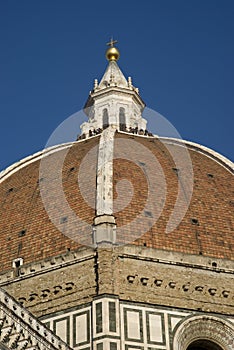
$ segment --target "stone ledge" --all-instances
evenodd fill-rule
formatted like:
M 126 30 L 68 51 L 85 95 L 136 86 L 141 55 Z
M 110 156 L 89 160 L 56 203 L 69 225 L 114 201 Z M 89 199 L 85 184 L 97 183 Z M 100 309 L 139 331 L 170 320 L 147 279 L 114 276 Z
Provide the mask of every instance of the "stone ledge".
M 94 225 L 96 226 L 104 223 L 111 224 L 116 224 L 115 219 L 116 218 L 112 215 L 99 215 L 101 216 L 96 216 L 94 219 Z
M 20 266 L 18 269 L 15 268 L 0 275 L 0 286 L 7 284 L 12 281 L 15 281 L 34 276 L 35 275 L 58 269 L 62 267 L 68 266 L 84 260 L 92 259 L 96 254 L 93 248 L 80 248 L 76 251 L 70 252 L 53 257 L 49 259 L 42 260 L 38 262 Z
M 193 268 L 209 270 L 217 272 L 229 273 L 234 274 L 234 261 L 225 259 L 188 254 L 178 252 L 162 250 L 158 249 L 145 247 L 141 246 L 131 245 L 127 245 L 122 247 L 114 247 L 116 253 L 121 258 L 126 258 L 149 261 L 153 261 L 158 262 L 164 264 L 177 265 L 187 267 L 193 267 Z

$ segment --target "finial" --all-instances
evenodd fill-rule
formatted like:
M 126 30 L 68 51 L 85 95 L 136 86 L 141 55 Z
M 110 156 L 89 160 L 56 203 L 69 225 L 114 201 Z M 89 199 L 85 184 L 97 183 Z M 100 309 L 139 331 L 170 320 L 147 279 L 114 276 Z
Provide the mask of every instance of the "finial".
M 128 77 L 128 87 L 130 88 L 134 87 L 132 85 L 132 78 L 130 77 Z
M 117 43 L 117 40 L 113 40 L 113 38 L 111 38 L 110 42 L 107 43 L 107 44 L 109 47 L 106 52 L 106 57 L 108 61 L 117 61 L 119 59 L 120 55 L 119 50 L 113 45 Z
M 94 91 L 98 86 L 98 79 L 95 79 L 94 82 Z
M 113 40 L 113 36 L 110 41 L 111 42 L 109 42 L 105 45 L 111 46 L 109 47 L 114 47 L 114 43 L 115 45 L 118 41 L 117 40 Z

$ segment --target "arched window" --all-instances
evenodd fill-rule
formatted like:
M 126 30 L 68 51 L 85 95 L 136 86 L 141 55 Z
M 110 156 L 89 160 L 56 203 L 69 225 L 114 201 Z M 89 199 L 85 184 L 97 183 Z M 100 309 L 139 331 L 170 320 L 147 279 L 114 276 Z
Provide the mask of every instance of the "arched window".
M 233 350 L 234 332 L 234 327 L 232 323 L 227 320 L 211 315 L 195 315 L 190 316 L 178 323 L 176 331 L 174 335 L 173 344 L 173 350 Z
M 122 107 L 120 107 L 119 112 L 119 127 L 121 131 L 126 131 L 126 124 L 125 109 Z
M 105 108 L 103 111 L 103 129 L 107 128 L 109 125 L 109 121 L 108 110 Z
M 195 340 L 197 341 L 193 341 L 187 348 L 187 350 L 222 350 L 222 348 L 220 346 L 213 342 L 208 340 Z

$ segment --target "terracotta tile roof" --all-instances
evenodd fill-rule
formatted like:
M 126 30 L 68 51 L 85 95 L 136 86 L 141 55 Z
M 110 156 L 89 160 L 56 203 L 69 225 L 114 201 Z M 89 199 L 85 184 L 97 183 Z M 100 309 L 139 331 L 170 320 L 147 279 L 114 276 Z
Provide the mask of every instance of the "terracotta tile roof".
M 200 254 L 220 258 L 234 259 L 234 185 L 233 174 L 211 155 L 207 155 L 198 148 L 188 147 L 192 163 L 194 180 L 192 198 L 184 218 L 172 232 L 165 233 L 166 226 L 175 206 L 178 193 L 179 170 L 173 158 L 173 152 L 180 152 L 181 147 L 175 143 L 167 144 L 156 138 L 140 137 L 117 132 L 115 139 L 132 140 L 150 152 L 145 154 L 145 164 L 137 164 L 137 153 L 134 163 L 126 157 L 114 159 L 113 177 L 114 187 L 114 199 L 117 204 L 115 215 L 118 229 L 133 221 L 145 208 L 148 196 L 147 168 L 152 160 L 152 155 L 157 159 L 159 172 L 165 175 L 162 180 L 158 175 L 157 194 L 155 201 L 155 210 L 161 210 L 161 214 L 154 223 L 147 228 L 145 222 L 137 224 L 141 231 L 142 235 L 138 236 L 134 244 L 190 254 Z M 80 246 L 80 241 L 88 235 L 91 243 L 91 229 L 95 213 L 94 205 L 86 199 L 78 186 L 79 167 L 85 157 L 90 164 L 86 164 L 86 169 L 90 169 L 95 182 L 95 174 L 96 160 L 86 156 L 91 149 L 96 149 L 95 153 L 97 158 L 97 148 L 100 136 L 74 143 L 67 153 L 62 169 L 64 194 L 70 207 L 90 228 L 87 233 L 87 227 L 78 226 L 79 238 L 77 242 L 60 232 L 51 221 L 43 205 L 40 192 L 39 182 L 47 179 L 39 179 L 39 173 L 40 159 L 32 161 L 9 176 L 0 184 L 0 245 L 1 249 L 0 260 L 1 272 L 11 268 L 13 260 L 19 257 L 23 258 L 25 263 L 34 262 L 76 249 Z M 95 190 L 89 182 L 89 171 L 87 170 L 87 180 L 84 185 L 86 195 L 95 201 Z M 133 193 L 129 192 L 127 181 L 121 183 L 126 194 L 122 199 L 117 196 L 118 189 L 117 184 L 121 180 L 128 180 L 132 185 Z M 59 175 L 56 170 L 56 162 L 60 151 L 59 149 L 50 156 L 55 178 Z M 129 241 L 136 238 L 133 231 L 125 230 L 121 233 L 123 241 Z M 66 222 L 66 218 L 62 211 L 55 211 L 56 219 Z M 59 195 L 51 198 L 51 205 L 63 203 Z M 145 216 L 150 219 L 152 213 L 146 209 Z M 163 204 L 163 192 L 166 183 L 165 202 Z M 57 183 L 50 179 L 51 189 Z M 69 220 L 66 228 L 69 230 Z
M 157 159 L 162 167 L 166 184 L 166 194 L 165 205 L 159 204 L 162 209 L 161 215 L 152 226 L 149 230 L 145 230 L 145 223 L 142 223 L 142 229 L 143 235 L 135 241 L 135 244 L 191 254 L 199 254 L 221 258 L 234 259 L 234 178 L 232 173 L 224 167 L 217 161 L 197 151 L 188 146 L 189 154 L 191 158 L 193 171 L 193 189 L 191 201 L 189 204 L 188 209 L 181 223 L 171 233 L 165 233 L 167 223 L 174 209 L 178 192 L 178 181 L 180 169 L 177 169 L 172 156 L 176 151 L 180 152 L 178 145 L 175 145 L 155 139 L 134 137 L 134 141 L 139 143 L 148 149 Z M 132 220 L 145 206 L 148 188 L 145 173 L 138 167 L 129 161 L 116 159 L 114 163 L 114 178 L 115 184 L 122 179 L 127 179 L 131 182 L 134 189 L 134 195 L 129 205 L 119 212 L 115 214 L 117 222 L 117 226 L 121 226 Z M 126 139 L 128 135 L 120 134 L 116 136 Z M 150 163 L 151 159 L 145 158 L 145 164 Z M 161 199 L 158 191 L 159 196 L 155 198 L 156 201 Z M 126 235 L 131 233 L 126 232 Z
M 39 173 L 40 159 L 29 163 L 8 177 L 0 185 L 0 245 L 1 249 L 0 260 L 1 271 L 11 269 L 13 260 L 22 257 L 25 264 L 44 259 L 60 254 L 64 253 L 68 250 L 72 250 L 77 249 L 80 245 L 79 243 L 62 234 L 51 221 L 44 207 L 41 197 L 39 183 Z M 65 194 L 73 211 L 82 219 L 92 225 L 95 210 L 88 205 L 82 197 L 77 185 L 79 164 L 91 148 L 98 144 L 99 136 L 86 142 L 76 143 L 71 147 L 66 156 L 63 169 L 63 185 L 65 189 Z M 56 169 L 56 159 L 60 151 L 59 150 L 51 155 L 50 165 Z M 59 204 L 61 198 L 58 196 L 50 199 L 55 203 Z M 64 220 L 64 215 L 62 209 L 58 219 Z M 82 227 L 79 227 L 79 234 L 81 235 Z M 41 182 L 47 180 L 40 178 Z M 49 185 L 53 187 L 53 182 Z

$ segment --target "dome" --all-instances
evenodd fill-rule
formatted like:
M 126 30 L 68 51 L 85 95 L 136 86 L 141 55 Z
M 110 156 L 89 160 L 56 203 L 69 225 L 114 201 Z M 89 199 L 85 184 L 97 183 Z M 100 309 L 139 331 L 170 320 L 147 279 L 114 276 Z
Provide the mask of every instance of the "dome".
M 233 232 L 234 221 L 233 214 L 234 201 L 232 164 L 216 153 L 197 144 L 171 139 L 163 139 L 114 131 L 114 144 L 113 179 L 114 216 L 116 221 L 116 244 L 121 243 L 135 244 L 163 250 L 228 259 L 233 259 L 233 251 L 234 247 Z M 96 176 L 100 155 L 99 151 L 101 136 L 97 135 L 87 139 L 55 147 L 38 153 L 19 162 L 2 172 L 0 185 L 2 213 L 0 223 L 1 254 L 0 259 L 2 271 L 10 269 L 14 259 L 21 257 L 26 264 L 55 256 L 78 248 L 83 245 L 92 245 L 92 233 L 93 221 L 98 212 L 95 206 L 96 186 Z M 182 169 L 177 168 L 171 155 L 181 151 L 186 145 L 192 164 L 194 183 L 191 199 L 181 220 L 173 228 L 171 232 L 167 232 L 167 225 L 172 214 L 178 197 L 179 173 Z M 159 173 L 157 189 L 166 185 L 166 195 L 161 195 L 156 188 L 154 202 L 163 200 L 157 213 L 146 210 L 149 182 L 149 175 L 145 169 L 152 164 L 152 159 L 146 158 L 150 156 L 157 158 Z M 72 211 L 80 220 L 76 227 L 77 231 L 72 232 L 72 219 L 62 208 L 62 192 L 53 192 L 59 177 L 58 160 L 63 155 L 62 179 L 63 192 Z M 133 145 L 141 154 L 135 154 L 135 160 L 123 155 L 118 155 L 120 143 L 125 147 L 125 143 Z M 54 218 L 43 201 L 43 184 L 48 192 L 53 190 L 48 196 L 53 204 Z M 50 170 L 48 174 L 54 179 L 43 178 L 40 167 L 45 159 Z M 140 222 L 133 221 L 143 213 Z M 86 175 L 82 181 L 82 172 Z M 61 224 L 60 228 L 56 223 Z M 121 185 L 122 189 L 117 188 Z
M 157 137 L 146 130 L 147 121 L 142 115 L 145 105 L 139 94 L 139 89 L 135 88 L 130 77 L 126 80 L 115 60 L 110 60 L 100 83 L 95 79 L 94 89 L 90 93 L 84 108 L 88 120 L 80 126 L 81 133 L 77 141 L 48 148 L 13 165 L 0 174 L 0 197 L 1 205 L 0 228 L 1 251 L 0 262 L 2 271 L 10 270 L 18 258 L 26 264 L 43 260 L 86 246 L 94 248 L 99 244 L 123 245 L 130 244 L 172 252 L 234 260 L 234 242 L 233 235 L 234 219 L 233 214 L 234 200 L 233 163 L 215 152 L 198 144 L 177 139 Z M 116 41 L 111 40 L 109 49 L 115 49 L 113 45 Z
M 0 173 L 0 239 L 1 249 L 0 292 L 2 321 L 0 327 L 0 343 L 8 350 L 13 346 L 27 350 L 42 344 L 44 348 L 87 349 L 154 348 L 193 349 L 197 347 L 233 349 L 233 269 L 234 263 L 233 214 L 234 200 L 233 163 L 212 150 L 192 142 L 154 135 L 146 129 L 147 121 L 143 116 L 145 105 L 131 78 L 126 79 L 115 60 L 110 60 L 100 83 L 96 78 L 84 108 L 87 119 L 80 127 L 81 132 L 76 141 L 49 147 L 14 164 Z M 112 50 L 115 41 L 108 43 Z M 51 136 L 54 141 L 56 133 L 56 129 Z

